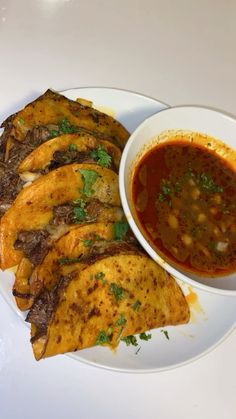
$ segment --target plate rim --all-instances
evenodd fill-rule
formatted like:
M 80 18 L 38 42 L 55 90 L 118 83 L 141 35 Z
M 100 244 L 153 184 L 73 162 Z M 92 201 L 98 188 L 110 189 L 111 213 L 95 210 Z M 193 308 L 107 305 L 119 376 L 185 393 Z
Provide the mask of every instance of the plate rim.
M 137 374 L 146 374 L 151 373 L 149 374 L 159 373 L 172 370 L 183 367 L 195 362 L 211 353 L 213 351 L 225 341 L 226 341 L 231 334 L 236 330 L 236 319 L 234 323 L 230 328 L 216 343 L 210 346 L 204 351 L 194 357 L 182 362 L 163 367 L 154 368 L 146 369 L 148 368 L 132 369 L 134 368 L 128 369 L 103 365 L 98 363 L 94 361 L 90 361 L 83 358 L 81 360 L 80 356 L 75 356 L 72 352 L 64 354 L 66 356 L 70 358 L 81 362 L 92 367 L 103 369 L 109 371 L 124 374 L 122 373 Z
M 67 89 L 60 90 L 57 92 L 61 93 L 66 94 L 66 92 L 74 90 L 92 89 L 103 90 L 108 90 L 119 91 L 125 93 L 131 94 L 137 96 L 148 99 L 154 102 L 154 103 L 158 103 L 166 107 L 167 108 L 172 108 L 172 106 L 164 102 L 154 98 L 154 97 L 131 90 L 122 88 L 111 87 L 107 86 L 82 86 L 80 87 L 75 87 Z

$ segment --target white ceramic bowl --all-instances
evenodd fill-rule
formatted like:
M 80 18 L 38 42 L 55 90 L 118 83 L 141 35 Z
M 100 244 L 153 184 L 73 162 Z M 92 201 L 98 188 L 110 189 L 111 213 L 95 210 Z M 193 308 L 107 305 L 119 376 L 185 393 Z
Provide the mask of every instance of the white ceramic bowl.
M 119 179 L 119 183 L 121 199 L 125 214 L 132 230 L 140 243 L 150 256 L 155 261 L 177 278 L 191 285 L 206 291 L 227 295 L 236 296 L 236 273 L 223 277 L 211 278 L 201 277 L 197 275 L 180 270 L 163 260 L 151 244 L 144 236 L 141 232 L 135 220 L 135 215 L 132 204 L 132 177 L 135 166 L 144 152 L 149 147 L 155 145 L 155 138 L 163 132 L 167 130 L 179 130 L 197 132 L 208 135 L 222 141 L 228 146 L 234 149 L 236 145 L 236 120 L 229 116 L 220 112 L 206 108 L 194 106 L 184 106 L 166 109 L 146 119 L 133 133 L 130 137 L 123 152 L 120 166 Z

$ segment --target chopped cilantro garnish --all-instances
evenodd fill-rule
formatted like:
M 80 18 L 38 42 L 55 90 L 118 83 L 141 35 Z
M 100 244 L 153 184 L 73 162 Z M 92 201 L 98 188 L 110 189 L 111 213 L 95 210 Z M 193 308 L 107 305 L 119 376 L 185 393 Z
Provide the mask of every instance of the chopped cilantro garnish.
M 170 340 L 168 339 L 170 339 L 169 336 L 168 331 L 167 331 L 163 329 L 160 331 L 165 335 L 166 339 Z
M 93 195 L 94 191 L 92 188 L 93 185 L 97 179 L 99 175 L 96 171 L 88 169 L 79 169 L 79 171 L 82 177 L 84 184 L 82 191 L 82 192 L 85 196 L 90 197 Z
M 118 319 L 115 323 L 116 326 L 123 326 L 125 325 L 127 321 L 123 313 L 121 313 L 119 318 Z
M 165 183 L 164 185 L 163 183 L 162 190 L 164 195 L 170 195 L 171 193 L 171 188 L 169 184 Z
M 87 213 L 85 209 L 81 207 L 77 206 L 75 206 L 73 211 L 74 213 L 74 218 L 76 222 L 80 222 L 85 220 L 87 215 Z
M 168 184 L 167 182 L 163 184 L 161 189 L 162 191 L 163 192 L 159 193 L 158 198 L 159 202 L 164 202 L 168 195 L 169 196 L 170 196 L 172 191 L 171 192 L 171 188 L 169 184 L 169 182 Z
M 98 335 L 95 342 L 96 345 L 102 345 L 108 343 L 110 343 L 111 339 L 111 334 L 109 329 L 107 333 L 103 330 L 101 330 Z
M 20 123 L 21 124 L 25 124 L 25 122 L 24 118 L 20 117 L 19 116 L 18 120 Z
M 128 336 L 123 338 L 120 340 L 125 342 L 127 346 L 133 345 L 134 346 L 138 346 L 138 343 L 136 337 L 132 335 L 130 335 Z
M 132 305 L 132 309 L 135 311 L 138 311 L 140 309 L 141 303 L 141 302 L 137 300 L 138 301 L 134 301 L 136 302 Z
M 198 181 L 200 187 L 204 192 L 211 193 L 221 193 L 223 192 L 223 188 L 222 187 L 217 185 L 211 177 L 211 176 L 206 173 L 202 173 L 200 176 L 199 181 L 199 183 Z
M 107 280 L 103 278 L 105 277 L 105 276 L 103 272 L 99 272 L 95 275 L 95 279 L 101 281 L 102 284 L 106 284 L 107 282 Z
M 75 200 L 74 199 L 73 203 L 75 206 L 73 211 L 74 213 L 74 218 L 76 222 L 80 222 L 85 220 L 87 216 L 87 212 L 85 208 L 86 204 L 86 202 L 81 198 L 79 198 Z
M 66 265 L 75 263 L 80 262 L 80 257 L 74 258 L 69 258 L 63 257 L 65 258 L 60 258 L 58 261 L 59 264 L 62 265 Z
M 128 231 L 129 227 L 129 226 L 127 222 L 115 222 L 113 225 L 113 233 L 115 240 L 123 240 Z
M 87 239 L 83 241 L 84 245 L 87 247 L 91 247 L 93 243 L 93 240 L 91 239 Z
M 73 203 L 74 204 L 77 206 L 82 207 L 80 208 L 85 208 L 86 204 L 85 200 L 81 198 L 78 198 L 74 200 Z
M 68 149 L 70 151 L 77 151 L 77 145 L 75 144 L 69 144 Z
M 100 272 L 96 274 L 95 277 L 97 279 L 101 279 L 105 277 L 103 276 L 105 276 L 103 272 Z
M 116 300 L 116 301 L 120 301 L 121 300 L 125 297 L 124 290 L 121 286 L 120 288 L 116 283 L 111 283 L 109 289 L 110 291 L 114 296 Z
M 99 145 L 96 149 L 91 151 L 90 155 L 100 166 L 105 167 L 110 167 L 111 165 L 111 157 L 106 151 L 103 146 Z
M 98 241 L 104 240 L 103 239 L 103 238 L 96 234 L 95 236 L 95 240 Z
M 141 340 L 149 341 L 147 340 L 151 339 L 152 335 L 151 334 L 147 334 L 144 332 L 140 334 L 139 337 Z
M 65 117 L 61 119 L 58 124 L 59 130 L 61 134 L 69 134 L 78 132 L 78 128 L 76 126 L 72 125 L 68 119 L 68 118 Z
M 165 200 L 165 197 L 161 192 L 158 197 L 158 199 L 161 203 L 162 202 Z
M 58 136 L 59 134 L 59 132 L 58 131 L 53 129 L 53 130 L 48 131 L 50 132 L 50 138 L 54 138 Z

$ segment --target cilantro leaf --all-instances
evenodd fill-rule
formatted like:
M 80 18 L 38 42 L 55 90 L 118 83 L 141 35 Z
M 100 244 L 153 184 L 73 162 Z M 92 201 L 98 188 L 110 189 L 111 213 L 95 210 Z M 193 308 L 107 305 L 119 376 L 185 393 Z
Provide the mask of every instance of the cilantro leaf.
M 123 313 L 121 313 L 119 318 L 118 319 L 115 323 L 116 326 L 123 326 L 125 325 L 127 321 Z
M 109 330 L 108 330 L 107 334 L 104 330 L 101 330 L 98 334 L 98 335 L 95 342 L 96 345 L 102 345 L 108 343 L 110 343 L 111 339 L 111 334 Z
M 121 287 L 120 287 L 115 283 L 111 283 L 109 289 L 109 290 L 114 296 L 116 300 L 116 301 L 120 301 L 121 300 L 125 297 L 124 289 Z
M 91 247 L 93 243 L 93 240 L 91 239 L 85 239 L 83 242 L 86 247 Z
M 141 346 L 139 346 L 139 347 L 135 353 L 135 355 L 137 355 L 141 349 Z
M 144 332 L 140 334 L 139 337 L 141 340 L 149 341 L 147 340 L 151 339 L 152 335 L 151 334 L 147 334 Z
M 94 191 L 92 188 L 93 185 L 99 176 L 99 175 L 96 171 L 88 169 L 79 169 L 79 171 L 82 177 L 84 184 L 82 191 L 82 192 L 85 196 L 90 197 L 93 195 Z
M 113 225 L 113 233 L 115 240 L 123 240 L 123 239 L 126 235 L 128 231 L 129 227 L 128 223 L 126 222 L 115 222 Z
M 95 279 L 98 280 L 100 280 L 102 284 L 107 284 L 107 280 L 105 279 L 103 278 L 105 278 L 105 274 L 103 272 L 99 272 L 95 275 Z
M 125 342 L 127 346 L 133 345 L 134 346 L 138 346 L 138 343 L 136 337 L 132 335 L 129 335 L 129 336 L 122 338 L 121 337 L 121 341 L 124 341 Z
M 160 331 L 165 335 L 166 339 L 170 340 L 168 339 L 170 339 L 169 336 L 168 331 L 167 331 L 163 329 Z
M 78 132 L 78 128 L 70 123 L 70 122 L 67 117 L 63 117 L 58 123 L 59 130 L 61 134 L 69 134 Z
M 58 263 L 61 265 L 66 265 L 75 263 L 80 262 L 80 257 L 74 258 L 67 258 L 66 257 L 58 259 Z
M 77 151 L 77 145 L 75 144 L 69 144 L 68 149 L 70 151 Z
M 59 135 L 59 131 L 58 131 L 54 129 L 53 129 L 49 131 L 50 135 L 50 137 L 51 139 L 57 137 Z
M 107 167 L 107 168 L 111 166 L 111 162 L 112 158 L 111 157 L 104 148 L 103 146 L 99 145 L 96 149 L 91 151 L 90 155 L 99 165 L 103 167 Z
M 73 208 L 74 218 L 77 223 L 78 222 L 84 221 L 86 219 L 87 213 L 85 209 L 81 207 L 77 206 Z
M 103 279 L 105 275 L 104 274 L 103 272 L 98 272 L 95 276 L 96 279 Z
M 132 305 L 132 309 L 135 311 L 139 311 L 141 304 L 141 302 L 137 300 L 138 301 L 134 301 L 136 302 Z
M 78 198 L 74 200 L 73 203 L 74 204 L 77 206 L 82 207 L 80 208 L 85 208 L 86 204 L 85 200 L 81 198 Z
M 168 183 L 164 183 L 162 187 L 162 192 L 163 190 L 164 195 L 170 195 L 172 191 L 171 192 L 171 188 L 169 184 Z
M 159 202 L 163 202 L 165 199 L 165 197 L 161 192 L 158 197 Z
M 200 177 L 198 182 L 200 187 L 204 192 L 211 193 L 222 193 L 224 189 L 216 184 L 209 174 L 205 173 L 201 173 Z

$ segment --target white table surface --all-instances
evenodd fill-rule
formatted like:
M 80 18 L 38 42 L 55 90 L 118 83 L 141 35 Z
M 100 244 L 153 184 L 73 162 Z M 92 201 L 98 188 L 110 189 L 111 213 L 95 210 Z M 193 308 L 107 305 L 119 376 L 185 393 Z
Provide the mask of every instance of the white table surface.
M 216 107 L 236 115 L 236 47 L 236 0 L 50 0 L 0 0 L 0 121 L 49 87 L 59 90 L 83 86 L 104 86 L 124 88 L 149 95 L 169 104 L 199 104 Z M 236 419 L 236 355 L 236 331 L 215 350 L 199 360 L 184 367 L 157 374 L 136 375 L 115 373 L 84 365 L 65 356 L 61 356 L 39 362 L 34 361 L 28 339 L 28 330 L 0 297 L 0 419 L 77 418 L 81 419 L 106 418 L 214 419 Z

